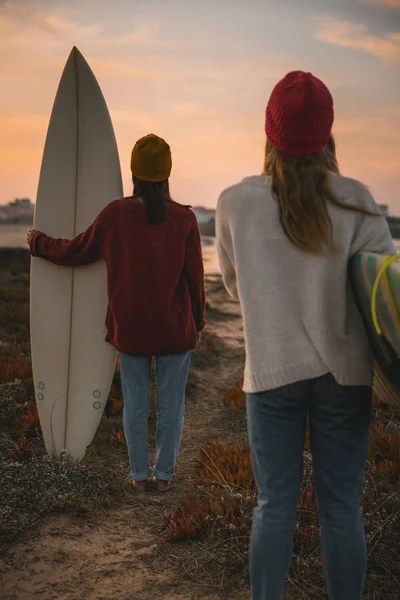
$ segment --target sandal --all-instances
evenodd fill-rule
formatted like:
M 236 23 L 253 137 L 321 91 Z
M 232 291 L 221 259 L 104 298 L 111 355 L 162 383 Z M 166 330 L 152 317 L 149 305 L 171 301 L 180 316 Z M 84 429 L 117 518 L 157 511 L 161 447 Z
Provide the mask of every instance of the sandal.
M 169 491 L 171 487 L 172 481 L 170 480 L 161 480 L 156 478 L 155 482 L 157 491 L 163 493 Z
M 138 492 L 143 492 L 148 491 L 148 484 L 149 484 L 148 480 L 138 481 L 132 480 L 132 485 L 134 490 Z

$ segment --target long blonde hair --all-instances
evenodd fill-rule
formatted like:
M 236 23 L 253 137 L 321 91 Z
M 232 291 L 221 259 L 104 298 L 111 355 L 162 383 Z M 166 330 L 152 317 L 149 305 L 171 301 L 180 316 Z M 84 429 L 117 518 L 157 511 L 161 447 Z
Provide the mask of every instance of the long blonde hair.
M 332 251 L 338 250 L 334 242 L 332 222 L 328 210 L 328 202 L 345 209 L 371 216 L 381 216 L 381 213 L 373 213 L 361 207 L 346 204 L 343 200 L 337 198 L 330 187 L 329 178 L 329 172 L 339 172 L 334 138 L 331 136 L 327 145 L 320 151 L 315 154 L 303 157 L 295 156 L 290 156 L 279 150 L 267 140 L 265 153 L 264 174 L 272 177 L 272 192 L 279 205 L 280 222 L 286 235 L 296 247 L 309 253 L 316 254 L 323 254 L 327 248 Z

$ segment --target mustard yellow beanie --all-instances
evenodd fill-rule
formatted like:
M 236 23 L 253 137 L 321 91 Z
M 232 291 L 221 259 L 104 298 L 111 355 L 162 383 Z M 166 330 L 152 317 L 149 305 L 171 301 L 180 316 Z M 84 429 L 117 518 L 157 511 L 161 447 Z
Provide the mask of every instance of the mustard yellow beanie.
M 150 134 L 137 141 L 132 151 L 131 160 L 131 169 L 133 176 L 142 181 L 157 182 L 167 180 L 170 176 L 172 165 L 172 161 L 170 148 L 166 141 L 154 134 Z

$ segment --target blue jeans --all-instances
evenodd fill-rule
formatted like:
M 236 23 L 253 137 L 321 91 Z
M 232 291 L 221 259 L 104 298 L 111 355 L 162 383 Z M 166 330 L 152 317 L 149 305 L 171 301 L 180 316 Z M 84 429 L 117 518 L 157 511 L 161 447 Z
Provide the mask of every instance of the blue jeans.
M 345 387 L 338 384 L 330 374 L 318 379 L 301 382 L 270 391 L 247 395 L 248 430 L 252 454 L 254 476 L 259 490 L 258 504 L 254 512 L 250 548 L 250 568 L 252 600 L 280 600 L 291 561 L 296 513 L 303 473 L 303 454 L 307 415 L 309 420 L 311 449 L 313 460 L 314 479 L 321 530 L 322 555 L 330 600 L 361 600 L 366 568 L 366 541 L 360 502 L 363 493 L 364 471 L 367 458 L 372 399 L 372 390 L 367 387 Z
M 157 416 L 156 447 L 156 462 L 154 474 L 159 480 L 173 480 L 175 475 L 175 465 L 181 441 L 184 421 L 185 391 L 190 366 L 191 352 L 182 354 L 156 357 L 156 387 L 157 391 L 156 404 Z M 152 470 L 149 464 L 148 445 L 148 421 L 151 405 L 151 358 L 120 354 L 120 366 L 124 403 L 123 417 L 124 431 L 128 450 L 130 465 L 130 477 L 136 481 L 144 481 L 151 476 Z

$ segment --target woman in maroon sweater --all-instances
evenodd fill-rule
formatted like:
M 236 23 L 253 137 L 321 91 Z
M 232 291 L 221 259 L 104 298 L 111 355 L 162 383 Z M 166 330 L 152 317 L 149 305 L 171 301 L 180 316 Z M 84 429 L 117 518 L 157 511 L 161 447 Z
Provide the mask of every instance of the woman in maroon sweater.
M 101 212 L 90 227 L 72 240 L 55 239 L 35 230 L 28 231 L 28 241 L 32 255 L 43 258 L 57 265 L 78 267 L 102 259 L 106 260 L 108 280 L 107 341 L 119 351 L 124 401 L 124 428 L 130 460 L 130 473 L 134 486 L 141 490 L 147 489 L 149 479 L 154 472 L 158 491 L 167 491 L 175 474 L 175 465 L 183 430 L 185 390 L 190 363 L 190 352 L 195 348 L 204 325 L 205 296 L 203 264 L 200 235 L 196 217 L 190 209 L 174 202 L 170 197 L 168 181 L 172 165 L 170 149 L 165 141 L 152 134 L 138 141 L 133 149 L 131 163 L 134 187 L 134 196 L 110 202 Z M 156 355 L 157 411 L 157 453 L 154 471 L 149 466 L 147 435 L 147 422 L 150 409 L 151 375 L 151 357 Z

